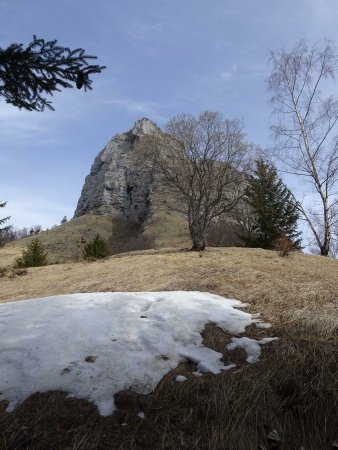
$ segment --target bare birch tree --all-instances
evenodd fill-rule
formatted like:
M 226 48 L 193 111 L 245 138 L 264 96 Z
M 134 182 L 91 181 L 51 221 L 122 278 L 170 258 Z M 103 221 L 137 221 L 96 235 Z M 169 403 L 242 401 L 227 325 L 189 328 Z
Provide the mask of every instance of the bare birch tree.
M 213 220 L 234 208 L 243 194 L 244 189 L 240 171 L 243 167 L 249 146 L 244 140 L 243 126 L 240 121 L 223 119 L 220 113 L 207 111 L 196 117 L 189 115 L 176 116 L 167 123 L 166 132 L 143 137 L 139 144 L 150 156 L 156 172 L 160 173 L 166 183 L 174 188 L 177 196 L 176 209 L 186 215 L 193 244 L 192 250 L 204 250 L 206 234 Z
M 276 54 L 271 53 L 271 61 L 273 65 L 273 70 L 269 80 L 269 86 L 273 92 L 272 103 L 278 122 L 272 129 L 277 140 L 279 154 L 285 165 L 287 172 L 302 177 L 312 185 L 317 196 L 319 207 L 307 210 L 298 202 L 299 209 L 310 228 L 321 255 L 329 256 L 333 229 L 338 220 L 337 211 L 338 141 L 337 137 L 338 101 L 333 96 L 327 95 L 324 91 L 333 80 L 337 69 L 337 56 L 336 49 L 327 41 L 324 46 L 316 45 L 309 47 L 301 40 L 291 52 L 282 51 Z

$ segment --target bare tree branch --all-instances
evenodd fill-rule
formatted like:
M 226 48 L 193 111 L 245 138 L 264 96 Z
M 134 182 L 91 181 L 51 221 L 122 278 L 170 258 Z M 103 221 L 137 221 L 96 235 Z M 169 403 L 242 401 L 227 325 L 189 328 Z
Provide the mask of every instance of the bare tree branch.
M 331 96 L 325 97 L 321 90 L 326 80 L 333 79 L 337 68 L 337 54 L 332 45 L 327 41 L 322 49 L 318 44 L 309 49 L 302 40 L 291 52 L 282 51 L 278 54 L 272 53 L 271 58 L 273 70 L 269 80 L 270 89 L 274 92 L 272 103 L 275 113 L 279 120 L 279 124 L 272 127 L 276 138 L 280 157 L 287 171 L 298 176 L 306 177 L 310 181 L 318 195 L 320 202 L 320 220 L 315 219 L 316 215 L 300 206 L 300 211 L 310 227 L 321 255 L 328 256 L 330 252 L 330 245 L 332 236 L 332 223 L 330 211 L 335 193 L 338 171 L 338 143 L 336 134 L 338 117 L 338 101 Z
M 244 177 L 241 171 L 245 166 L 250 147 L 244 140 L 243 125 L 240 121 L 223 119 L 219 113 L 206 111 L 197 117 L 186 115 L 181 115 L 170 120 L 166 127 L 167 134 L 162 133 L 142 138 L 136 151 L 145 160 L 150 161 L 156 171 L 162 175 L 164 181 L 176 189 L 177 200 L 176 209 L 184 213 L 188 220 L 190 233 L 193 243 L 193 249 L 200 250 L 205 248 L 205 236 L 213 220 L 234 208 L 243 195 L 244 187 L 240 180 Z

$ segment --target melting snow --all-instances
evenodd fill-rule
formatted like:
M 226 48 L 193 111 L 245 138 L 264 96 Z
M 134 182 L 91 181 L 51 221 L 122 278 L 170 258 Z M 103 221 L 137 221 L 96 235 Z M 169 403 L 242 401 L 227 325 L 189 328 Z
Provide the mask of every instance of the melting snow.
M 110 415 L 114 410 L 114 396 L 117 392 L 130 388 L 139 393 L 150 393 L 164 376 L 184 359 L 197 363 L 197 372 L 211 372 L 216 374 L 235 365 L 224 366 L 221 360 L 223 355 L 202 345 L 201 331 L 207 323 L 214 323 L 228 333 L 237 334 L 243 333 L 246 327 L 257 321 L 250 314 L 234 308 L 245 306 L 239 301 L 207 293 L 179 291 L 175 292 L 137 293 L 95 293 L 67 295 L 0 304 L 0 401 L 5 400 L 9 402 L 7 411 L 12 411 L 16 405 L 37 391 L 62 390 L 78 398 L 84 398 L 96 404 L 101 415 Z M 251 361 L 258 359 L 257 347 L 268 341 L 237 340 L 233 339 L 231 346 L 243 346 L 249 352 Z
M 184 382 L 188 380 L 188 378 L 182 375 L 177 375 L 175 379 L 176 382 Z
M 234 336 L 231 340 L 232 342 L 226 347 L 230 350 L 234 350 L 236 348 L 242 348 L 247 352 L 247 357 L 246 361 L 250 363 L 257 362 L 261 353 L 261 346 L 278 338 L 265 338 L 258 341 L 247 337 L 242 337 L 238 338 Z

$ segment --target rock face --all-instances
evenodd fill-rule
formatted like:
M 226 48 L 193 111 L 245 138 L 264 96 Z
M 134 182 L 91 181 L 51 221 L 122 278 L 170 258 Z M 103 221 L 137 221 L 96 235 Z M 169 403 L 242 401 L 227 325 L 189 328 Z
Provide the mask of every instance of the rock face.
M 92 166 L 90 173 L 86 178 L 74 217 L 90 214 L 111 216 L 113 218 L 126 220 L 143 225 L 149 214 L 151 205 L 151 197 L 154 182 L 149 169 L 131 164 L 131 155 L 136 142 L 147 134 L 151 134 L 161 131 L 158 127 L 146 117 L 137 121 L 132 129 L 125 133 L 116 135 L 96 157 Z

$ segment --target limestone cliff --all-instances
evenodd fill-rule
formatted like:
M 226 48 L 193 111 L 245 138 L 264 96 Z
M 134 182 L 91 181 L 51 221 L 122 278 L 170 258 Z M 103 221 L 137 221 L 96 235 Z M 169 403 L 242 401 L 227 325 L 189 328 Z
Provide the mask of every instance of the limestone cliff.
M 137 121 L 132 129 L 127 132 L 116 135 L 96 157 L 92 166 L 90 173 L 86 178 L 75 213 L 73 218 L 88 214 L 105 215 L 117 219 L 122 219 L 143 225 L 149 214 L 151 203 L 151 195 L 153 188 L 153 181 L 150 170 L 143 166 L 135 167 L 130 160 L 133 148 L 138 139 L 142 139 L 142 136 L 161 131 L 158 127 L 148 119 L 144 118 Z

